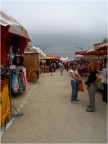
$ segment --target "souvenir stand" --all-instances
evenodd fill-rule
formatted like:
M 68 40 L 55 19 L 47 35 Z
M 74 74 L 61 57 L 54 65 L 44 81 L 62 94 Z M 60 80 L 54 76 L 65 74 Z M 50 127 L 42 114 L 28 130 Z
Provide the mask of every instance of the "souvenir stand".
M 24 67 L 26 68 L 27 74 L 27 79 L 29 82 L 33 82 L 39 78 L 38 76 L 37 78 L 37 73 L 35 72 L 39 71 L 40 66 L 39 63 L 39 53 L 35 52 L 25 52 L 24 55 Z
M 86 54 L 87 51 L 82 51 L 84 50 L 80 51 L 77 51 L 75 52 L 75 56 L 77 60 L 79 63 L 78 68 L 78 72 L 81 73 L 79 74 L 83 76 L 87 75 L 88 71 L 87 64 L 88 66 L 87 62 L 88 63 L 87 59 L 85 58 Z
M 50 71 L 50 63 L 53 62 L 51 63 L 56 63 L 57 66 L 57 64 L 60 60 L 60 57 L 53 55 L 46 55 L 46 57 L 41 58 L 41 71 L 45 73 L 51 72 Z M 45 64 L 46 65 L 44 65 L 44 64 Z M 44 70 L 43 68 L 44 67 Z
M 108 44 L 107 42 L 105 46 L 103 45 L 104 46 L 101 45 L 97 46 L 94 48 L 87 51 L 87 55 L 94 55 L 98 56 L 98 61 L 100 57 L 101 58 L 104 60 L 104 58 L 108 58 L 107 57 L 108 52 L 107 54 L 108 48 Z M 99 61 L 97 65 L 98 69 L 99 73 L 100 73 L 101 77 L 103 77 L 102 74 L 103 76 L 102 71 L 102 67 L 99 66 Z M 102 81 L 98 84 L 98 88 L 101 90 L 103 90 L 103 82 Z M 100 49 L 99 50 L 99 48 L 100 48 Z
M 26 68 L 27 72 L 27 78 L 29 82 L 36 82 L 39 78 L 40 72 L 41 74 L 40 69 L 40 55 L 44 55 L 45 57 L 45 53 L 43 53 L 43 51 L 38 47 L 33 46 L 32 44 L 28 43 L 27 47 L 24 53 L 24 67 Z
M 101 55 L 103 55 L 103 69 L 100 71 L 101 76 L 103 77 L 104 76 L 104 68 L 106 68 L 107 67 L 107 59 L 108 59 L 107 55 L 108 56 L 108 42 L 98 45 L 93 48 L 98 52 L 100 52 Z M 102 79 L 100 85 L 98 87 L 103 91 L 104 90 L 103 78 Z M 104 55 L 103 54 L 104 54 Z
M 21 93 L 23 91 L 20 86 L 22 86 L 23 82 L 26 81 L 27 83 L 26 78 L 23 69 L 24 68 L 20 65 L 19 67 L 19 62 L 21 65 L 21 59 L 23 59 L 22 55 L 23 55 L 25 47 L 26 47 L 28 41 L 30 41 L 30 39 L 27 32 L 24 28 L 24 27 L 19 24 L 15 19 L 9 16 L 3 12 L 1 11 L 0 25 L 1 31 L 1 49 L 0 47 L 1 53 L 1 82 L 0 94 L 1 92 L 0 99 L 0 107 L 1 111 L 0 115 L 1 121 L 0 126 L 3 126 L 12 116 L 16 116 L 17 117 L 23 115 L 22 113 L 18 112 L 18 111 L 12 104 L 11 100 L 12 92 L 17 92 L 15 91 L 20 90 Z M 25 89 L 27 88 L 27 84 L 26 82 Z M 16 66 L 15 63 L 15 57 L 16 59 Z M 15 84 L 15 80 L 16 81 L 16 85 L 12 85 Z M 18 84 L 18 80 L 20 80 L 20 81 Z M 19 59 L 20 56 L 20 61 Z M 22 77 L 23 74 L 23 79 Z M 13 111 L 14 109 L 14 113 Z

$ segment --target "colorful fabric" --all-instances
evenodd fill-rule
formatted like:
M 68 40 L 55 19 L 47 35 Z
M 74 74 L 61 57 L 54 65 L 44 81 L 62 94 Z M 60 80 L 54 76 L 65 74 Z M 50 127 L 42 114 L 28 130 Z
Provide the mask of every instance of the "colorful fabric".
M 0 116 L 0 126 L 4 125 L 6 117 L 8 117 L 9 120 L 10 116 L 10 105 L 9 94 L 8 85 L 4 85 L 6 86 L 3 86 L 3 90 L 0 94 L 0 98 L 2 103 L 0 103 L 0 111 L 1 109 Z
M 17 93 L 19 89 L 18 76 L 15 74 L 13 74 L 12 77 L 12 91 L 15 93 Z
M 23 71 L 21 74 L 24 82 L 24 85 L 26 89 L 27 91 L 29 86 L 25 75 Z
M 26 90 L 26 87 L 25 87 L 23 79 L 21 75 L 18 75 L 19 87 L 19 92 L 22 92 Z

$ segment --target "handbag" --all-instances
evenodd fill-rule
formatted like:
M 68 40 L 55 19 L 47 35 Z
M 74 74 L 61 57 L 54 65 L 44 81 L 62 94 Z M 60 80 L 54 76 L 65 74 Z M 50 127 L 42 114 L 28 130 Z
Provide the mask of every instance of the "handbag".
M 84 92 L 84 87 L 82 81 L 78 84 L 78 91 Z
M 77 80 L 77 82 L 79 85 L 82 81 L 81 80 Z M 76 78 L 78 78 L 78 75 L 75 73 L 74 73 Z

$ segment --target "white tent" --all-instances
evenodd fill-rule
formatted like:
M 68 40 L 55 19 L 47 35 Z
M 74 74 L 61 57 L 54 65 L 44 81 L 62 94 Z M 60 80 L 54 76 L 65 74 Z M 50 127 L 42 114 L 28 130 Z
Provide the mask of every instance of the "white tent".
M 36 52 L 40 54 L 42 56 L 46 57 L 46 54 L 38 47 L 36 47 L 32 45 L 29 43 L 27 46 L 25 53 L 26 52 L 30 52 L 28 53 L 32 52 L 30 53 L 36 53 Z
M 80 59 L 102 59 L 103 57 L 104 56 L 99 57 L 95 55 L 81 55 L 77 54 L 75 57 L 75 58 Z
M 67 56 L 65 59 L 63 56 L 62 58 L 61 56 L 60 61 L 65 62 L 66 62 L 70 61 Z
M 38 53 L 41 53 L 39 54 L 45 57 L 46 57 L 46 54 L 38 47 L 33 47 L 33 49 L 37 50 Z
M 8 15 L 2 11 L 0 11 L 0 25 L 5 26 L 9 26 L 7 25 L 11 26 L 9 28 L 9 32 L 15 34 L 22 36 L 28 39 L 28 41 L 31 41 L 31 39 L 26 29 L 17 21 L 12 17 Z

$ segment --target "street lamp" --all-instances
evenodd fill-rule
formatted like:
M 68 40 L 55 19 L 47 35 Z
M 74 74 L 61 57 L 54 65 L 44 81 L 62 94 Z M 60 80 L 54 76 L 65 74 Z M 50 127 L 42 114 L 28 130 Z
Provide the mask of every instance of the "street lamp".
M 75 48 L 83 50 L 83 48 L 79 47 L 77 47 Z

